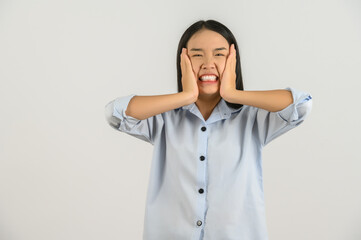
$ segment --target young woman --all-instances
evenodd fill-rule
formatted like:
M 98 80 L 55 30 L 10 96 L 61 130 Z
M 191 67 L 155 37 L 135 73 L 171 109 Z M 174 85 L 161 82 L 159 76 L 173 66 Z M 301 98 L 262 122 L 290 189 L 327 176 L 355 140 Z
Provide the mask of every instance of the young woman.
M 196 22 L 187 29 L 180 39 L 177 53 L 178 93 L 153 96 L 140 96 L 133 94 L 117 98 L 106 105 L 105 112 L 107 121 L 113 128 L 148 142 L 154 146 L 154 150 L 147 195 L 143 239 L 148 240 L 268 240 L 266 225 L 262 170 L 262 150 L 269 142 L 302 123 L 313 107 L 311 94 L 288 87 L 284 89 L 264 91 L 244 91 L 243 86 L 238 45 L 231 31 L 225 25 L 213 20 Z

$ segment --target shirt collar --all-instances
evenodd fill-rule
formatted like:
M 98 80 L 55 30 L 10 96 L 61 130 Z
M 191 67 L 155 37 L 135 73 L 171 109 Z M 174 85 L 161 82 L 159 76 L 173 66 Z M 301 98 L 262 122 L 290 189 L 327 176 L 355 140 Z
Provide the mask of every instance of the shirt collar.
M 235 109 L 228 106 L 226 102 L 222 97 L 221 99 L 216 106 L 213 111 L 214 111 L 216 115 L 218 115 L 221 119 L 225 119 L 230 117 L 231 114 L 239 111 L 243 108 L 242 107 Z M 193 103 L 183 106 L 178 109 L 181 109 L 188 110 L 193 113 L 196 114 L 196 112 L 199 112 L 199 111 L 194 101 Z M 197 111 L 196 110 L 197 108 Z M 213 113 L 212 114 L 213 116 Z

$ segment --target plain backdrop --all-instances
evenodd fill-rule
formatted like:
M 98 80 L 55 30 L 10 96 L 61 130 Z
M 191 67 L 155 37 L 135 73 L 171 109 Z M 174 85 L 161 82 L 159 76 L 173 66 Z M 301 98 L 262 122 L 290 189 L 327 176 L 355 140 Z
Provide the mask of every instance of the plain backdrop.
M 181 35 L 193 23 L 199 20 L 214 19 L 226 25 L 234 33 L 239 45 L 245 90 L 270 90 L 291 87 L 310 93 L 313 98 L 312 112 L 301 125 L 276 139 L 263 149 L 263 165 L 267 223 L 270 240 L 361 240 L 361 163 L 360 150 L 361 118 L 360 109 L 361 65 L 361 0 L 313 0 L 165 1 L 66 0 L 62 1 L 32 0 L 0 0 L 0 240 L 57 240 L 142 239 L 146 195 L 153 148 L 150 144 L 111 128 L 104 118 L 104 106 L 115 98 L 133 93 L 140 95 L 158 95 L 176 93 L 176 52 Z

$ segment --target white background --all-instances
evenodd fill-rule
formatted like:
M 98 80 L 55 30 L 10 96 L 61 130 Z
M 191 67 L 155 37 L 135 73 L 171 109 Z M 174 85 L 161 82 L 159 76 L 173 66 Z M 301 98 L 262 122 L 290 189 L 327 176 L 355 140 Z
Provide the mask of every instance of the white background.
M 146 193 L 153 147 L 147 143 L 113 129 L 105 122 L 104 106 L 117 97 L 134 93 L 140 95 L 156 95 L 176 93 L 176 52 L 181 34 L 193 23 L 199 20 L 214 19 L 226 25 L 234 33 L 239 45 L 245 90 L 268 90 L 292 87 L 310 93 L 313 98 L 312 112 L 301 125 L 266 146 L 263 153 L 266 214 L 270 240 L 361 240 L 361 171 L 360 142 L 361 33 L 361 2 L 357 0 L 307 0 L 177 1 L 157 1 L 73 0 L 57 1 L 35 0 L 0 0 L 0 240 L 57 240 L 142 239 Z

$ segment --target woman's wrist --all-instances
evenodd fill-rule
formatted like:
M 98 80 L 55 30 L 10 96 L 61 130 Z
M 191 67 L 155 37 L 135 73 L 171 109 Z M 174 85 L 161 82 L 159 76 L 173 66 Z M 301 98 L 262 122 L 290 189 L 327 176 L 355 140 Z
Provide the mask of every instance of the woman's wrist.
M 190 104 L 196 102 L 198 98 L 199 97 L 194 94 L 189 92 L 185 92 L 183 91 L 181 92 L 180 92 L 186 100 L 187 103 Z

